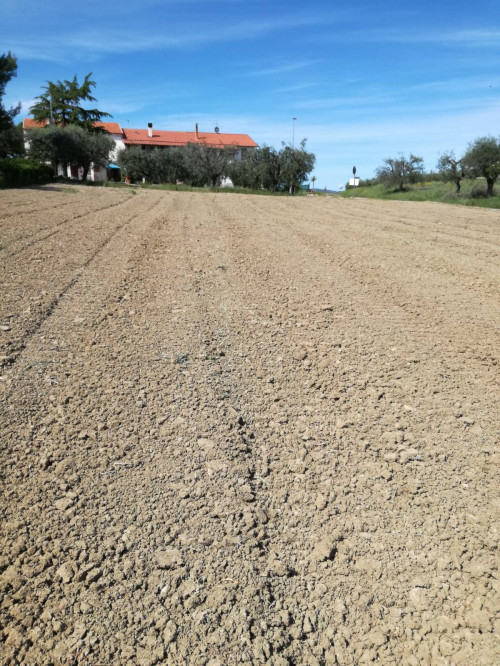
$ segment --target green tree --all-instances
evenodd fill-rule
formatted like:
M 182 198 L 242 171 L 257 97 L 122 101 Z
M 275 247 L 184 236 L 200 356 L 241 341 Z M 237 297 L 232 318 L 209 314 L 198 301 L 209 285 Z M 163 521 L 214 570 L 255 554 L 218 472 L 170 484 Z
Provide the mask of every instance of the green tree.
M 23 143 L 22 130 L 14 125 L 14 119 L 21 109 L 20 104 L 7 110 L 2 102 L 6 87 L 10 80 L 17 75 L 17 58 L 9 52 L 0 56 L 0 158 L 18 155 L 23 152 Z
M 455 183 L 456 189 L 456 193 L 459 193 L 461 188 L 461 182 L 465 175 L 461 160 L 457 160 L 454 151 L 452 150 L 441 155 L 438 161 L 437 166 L 438 171 L 445 180 Z
M 264 146 L 247 152 L 240 161 L 234 161 L 229 168 L 229 174 L 235 185 L 255 189 L 266 189 L 272 192 L 288 190 L 292 193 L 304 182 L 314 166 L 315 160 L 315 155 L 305 150 L 306 140 L 302 140 L 299 149 L 284 145 L 278 152 L 274 147 Z
M 102 167 L 107 166 L 109 159 L 109 154 L 114 147 L 114 141 L 108 134 L 98 133 L 90 133 L 78 126 L 50 126 L 46 128 L 31 130 L 28 135 L 30 145 L 28 153 L 31 158 L 42 162 L 51 161 L 55 164 L 71 165 L 83 168 L 82 180 L 86 180 L 91 165 Z
M 261 175 L 261 187 L 272 192 L 278 191 L 282 185 L 282 179 L 283 163 L 280 152 L 273 147 L 268 146 L 264 146 L 254 151 L 255 159 L 259 167 L 259 171 Z
M 184 164 L 190 184 L 197 186 L 206 186 L 217 187 L 228 173 L 229 169 L 229 164 L 234 156 L 234 149 L 211 147 L 202 143 L 189 143 L 183 149 L 183 156 Z
M 265 145 L 257 149 L 248 151 L 244 153 L 241 160 L 235 160 L 230 163 L 229 168 L 229 175 L 235 186 L 253 189 L 267 189 L 271 191 L 275 191 L 279 189 L 281 181 L 281 172 L 282 166 L 279 153 L 276 149 Z
M 83 83 L 79 84 L 76 75 L 70 80 L 53 82 L 49 81 L 44 88 L 45 92 L 35 99 L 39 100 L 29 109 L 35 120 L 41 122 L 48 119 L 61 126 L 76 125 L 88 131 L 98 132 L 103 130 L 94 126 L 99 122 L 104 118 L 112 116 L 96 108 L 85 108 L 81 105 L 85 102 L 95 102 L 96 98 L 90 93 L 97 83 L 90 79 L 92 72 L 85 76 Z
M 140 181 L 144 178 L 146 181 L 154 183 L 175 183 L 178 181 L 185 181 L 189 179 L 189 175 L 185 168 L 183 150 L 179 148 L 152 150 L 143 150 L 137 147 L 134 147 L 119 151 L 118 158 L 118 162 L 125 174 L 133 181 Z
M 424 170 L 423 159 L 410 153 L 409 158 L 401 154 L 395 158 L 386 158 L 382 167 L 376 170 L 377 179 L 389 186 L 394 188 L 399 191 L 404 191 L 406 184 L 418 182 L 421 178 Z
M 10 127 L 0 131 L 0 158 L 13 157 L 22 155 L 24 151 L 23 133 L 21 127 L 13 125 Z
M 283 147 L 282 151 L 280 151 L 280 156 L 282 164 L 282 172 L 284 181 L 290 194 L 294 194 L 300 186 L 307 178 L 310 172 L 313 170 L 315 162 L 315 154 L 305 151 L 306 139 L 303 139 L 300 144 L 300 148 L 297 149 L 289 145 Z
M 476 177 L 485 177 L 487 184 L 487 196 L 492 196 L 494 185 L 500 173 L 500 141 L 491 136 L 485 136 L 477 139 L 469 144 L 466 152 L 462 160 L 464 167 L 471 176 Z

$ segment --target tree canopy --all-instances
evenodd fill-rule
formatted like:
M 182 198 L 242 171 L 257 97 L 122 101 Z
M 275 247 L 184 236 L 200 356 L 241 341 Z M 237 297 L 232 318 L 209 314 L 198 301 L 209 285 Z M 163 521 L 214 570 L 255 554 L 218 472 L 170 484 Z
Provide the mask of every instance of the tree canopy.
M 143 150 L 137 146 L 119 151 L 118 158 L 118 162 L 124 171 L 125 175 L 129 177 L 132 181 L 139 181 L 144 177 L 148 182 L 157 183 L 175 183 L 178 181 L 189 181 L 188 173 L 185 167 L 182 148 L 177 148 L 158 150 Z
M 288 191 L 293 194 L 307 178 L 314 167 L 315 161 L 315 155 L 306 151 L 306 142 L 304 138 L 298 149 L 288 145 L 283 145 L 279 151 L 272 147 L 266 146 L 247 152 L 241 161 L 235 161 L 230 165 L 229 174 L 235 185 L 255 189 L 267 189 L 271 191 Z
M 485 136 L 477 139 L 469 144 L 463 159 L 464 166 L 470 175 L 474 177 L 485 177 L 487 184 L 487 196 L 492 196 L 494 185 L 500 173 L 500 139 L 496 139 L 491 136 Z
M 113 149 L 115 144 L 111 136 L 101 133 L 90 133 L 78 126 L 63 127 L 59 126 L 51 126 L 47 128 L 31 130 L 29 134 L 30 145 L 29 150 L 29 156 L 33 159 L 40 161 L 52 161 L 54 165 L 58 163 L 75 165 L 84 169 L 82 180 L 85 180 L 91 165 L 102 167 L 107 165 L 109 161 L 109 154 Z
M 229 148 L 214 148 L 202 143 L 189 143 L 183 149 L 183 158 L 189 181 L 193 185 L 217 187 L 228 173 L 228 166 L 235 152 Z
M 444 179 L 455 183 L 456 189 L 456 193 L 459 193 L 461 188 L 461 182 L 465 176 L 462 160 L 456 158 L 454 151 L 452 150 L 441 155 L 438 161 L 437 166 L 438 171 Z
M 14 125 L 14 119 L 21 109 L 20 104 L 7 110 L 3 103 L 3 99 L 6 87 L 10 80 L 17 75 L 17 58 L 9 52 L 0 56 L 0 157 L 9 157 L 20 154 L 23 150 L 22 131 Z
M 92 71 L 85 76 L 83 83 L 79 83 L 75 74 L 72 80 L 67 80 L 54 82 L 48 81 L 44 88 L 45 92 L 35 99 L 39 100 L 29 109 L 35 120 L 41 122 L 48 119 L 61 126 L 76 125 L 88 131 L 101 131 L 93 125 L 107 117 L 111 117 L 109 113 L 103 112 L 96 108 L 84 108 L 83 103 L 98 101 L 91 93 L 96 84 L 91 78 Z
M 424 169 L 423 158 L 414 155 L 410 153 L 409 158 L 402 154 L 397 157 L 389 158 L 384 159 L 384 165 L 375 171 L 378 179 L 390 187 L 393 187 L 399 191 L 403 191 L 407 183 L 412 183 L 416 182 L 421 178 Z

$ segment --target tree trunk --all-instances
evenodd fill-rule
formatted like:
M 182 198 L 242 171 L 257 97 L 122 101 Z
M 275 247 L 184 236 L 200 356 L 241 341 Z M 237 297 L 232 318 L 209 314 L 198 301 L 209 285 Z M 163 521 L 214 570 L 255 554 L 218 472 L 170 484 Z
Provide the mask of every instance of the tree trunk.
M 84 181 L 88 178 L 87 177 L 89 170 L 89 166 L 84 166 L 83 168 L 82 181 Z
M 487 178 L 487 196 L 493 196 L 493 188 L 495 180 L 491 178 Z
M 457 195 L 459 193 L 461 188 L 461 184 L 460 180 L 456 180 L 455 183 L 456 187 L 456 191 Z

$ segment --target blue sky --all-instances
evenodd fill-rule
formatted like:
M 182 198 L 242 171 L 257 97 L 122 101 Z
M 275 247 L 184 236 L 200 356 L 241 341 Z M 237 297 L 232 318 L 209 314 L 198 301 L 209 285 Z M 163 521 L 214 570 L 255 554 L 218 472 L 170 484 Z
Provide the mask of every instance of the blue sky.
M 427 169 L 434 168 L 440 152 L 453 148 L 458 154 L 477 136 L 500 134 L 500 1 L 478 0 L 474 3 L 420 0 L 410 5 L 392 0 L 344 3 L 322 0 L 313 3 L 254 0 L 159 0 L 64 3 L 47 0 L 5 0 L 0 9 L 0 51 L 10 50 L 18 57 L 18 76 L 7 86 L 6 105 L 23 102 L 22 118 L 46 80 L 67 79 L 93 72 L 99 106 L 125 127 L 144 127 L 151 121 L 159 129 L 191 130 L 198 121 L 201 130 L 211 131 L 217 123 L 223 132 L 247 133 L 260 144 L 280 146 L 282 141 L 291 142 L 295 123 L 295 142 L 307 137 L 309 147 L 316 155 L 317 187 L 336 188 L 347 181 L 354 164 L 360 177 L 371 177 L 384 158 L 408 151 L 423 157 Z

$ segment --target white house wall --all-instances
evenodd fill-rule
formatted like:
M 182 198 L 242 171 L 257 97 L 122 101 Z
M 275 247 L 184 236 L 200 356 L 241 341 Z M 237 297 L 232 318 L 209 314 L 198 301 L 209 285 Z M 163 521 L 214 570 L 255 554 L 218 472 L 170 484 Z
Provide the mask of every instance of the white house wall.
M 115 145 L 114 149 L 110 153 L 110 157 L 109 155 L 110 162 L 114 162 L 117 160 L 119 152 L 125 148 L 125 144 L 123 142 L 123 136 L 120 134 L 111 134 L 111 138 L 115 141 Z

